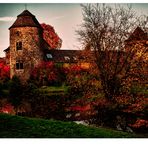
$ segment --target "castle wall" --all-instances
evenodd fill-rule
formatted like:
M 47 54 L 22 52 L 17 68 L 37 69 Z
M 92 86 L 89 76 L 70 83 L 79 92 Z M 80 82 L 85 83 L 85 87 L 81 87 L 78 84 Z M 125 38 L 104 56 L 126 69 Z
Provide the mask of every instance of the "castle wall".
M 34 67 L 36 65 L 43 60 L 43 53 L 41 49 L 42 49 L 42 34 L 41 30 L 36 27 L 19 27 L 15 28 L 11 28 L 10 31 L 10 76 L 11 78 L 15 75 L 20 77 L 20 79 L 25 80 L 26 80 L 30 77 L 30 73 L 31 71 Z M 23 69 L 17 69 L 16 67 L 16 63 L 17 61 L 21 61 L 23 64 Z M 18 42 L 22 42 L 22 50 L 17 50 L 16 43 Z

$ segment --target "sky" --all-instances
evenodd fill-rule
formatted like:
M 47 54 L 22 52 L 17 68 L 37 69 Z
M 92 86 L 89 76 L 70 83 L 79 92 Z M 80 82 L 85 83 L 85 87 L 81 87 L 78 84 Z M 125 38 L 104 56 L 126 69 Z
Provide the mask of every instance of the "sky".
M 27 8 L 30 12 L 36 16 L 37 20 L 41 23 L 45 23 L 50 25 L 54 27 L 55 30 L 59 36 L 62 40 L 62 49 L 79 49 L 82 47 L 77 39 L 78 37 L 76 34 L 75 30 L 77 30 L 82 22 L 82 12 L 81 7 L 79 3 L 31 3 L 27 3 Z M 18 15 L 23 11 L 25 10 L 25 4 L 23 3 L 0 3 L 0 57 L 1 57 L 5 56 L 3 50 L 7 48 L 9 45 L 9 30 L 8 28 L 13 24 L 16 19 L 17 15 Z M 133 2 L 133 10 L 139 13 L 143 14 L 148 15 L 148 3 L 142 3 L 144 4 L 138 3 L 134 4 Z
M 30 12 L 36 16 L 37 20 L 41 23 L 45 23 L 51 25 L 55 28 L 55 30 L 63 42 L 62 45 L 62 49 L 75 49 L 79 47 L 75 47 L 80 43 L 78 43 L 75 31 L 82 21 L 82 16 L 80 4 L 27 4 L 27 8 Z M 13 23 L 16 19 L 17 15 L 19 15 L 25 8 L 25 4 L 2 4 L 1 2 L 0 7 L 0 56 L 4 56 L 3 50 L 7 48 L 9 45 L 9 31 L 8 29 Z

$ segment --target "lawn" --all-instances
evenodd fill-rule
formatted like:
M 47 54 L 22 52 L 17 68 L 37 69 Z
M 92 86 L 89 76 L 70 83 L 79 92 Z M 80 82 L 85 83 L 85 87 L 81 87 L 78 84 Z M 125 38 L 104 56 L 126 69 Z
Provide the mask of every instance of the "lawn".
M 68 89 L 68 87 L 66 86 L 44 86 L 38 89 L 41 93 L 42 93 L 48 96 L 50 96 L 56 94 L 66 94 Z
M 15 116 L 4 114 L 0 114 L 0 137 L 3 138 L 133 138 L 138 137 L 138 136 L 134 134 L 130 134 L 125 132 L 121 132 L 109 129 L 101 128 L 88 127 L 83 125 L 79 125 L 75 123 L 71 122 L 66 122 L 51 120 L 46 120 L 33 118 L 29 118 L 25 117 Z

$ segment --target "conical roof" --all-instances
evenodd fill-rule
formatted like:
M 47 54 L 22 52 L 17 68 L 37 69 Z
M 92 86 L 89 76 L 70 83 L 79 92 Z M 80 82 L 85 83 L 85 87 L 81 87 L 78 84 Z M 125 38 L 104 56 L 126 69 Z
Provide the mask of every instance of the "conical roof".
M 143 31 L 140 27 L 137 27 L 134 31 L 130 36 L 128 40 L 146 40 L 147 38 L 147 33 Z
M 20 14 L 18 15 L 16 20 L 13 24 L 9 29 L 19 27 L 35 27 L 42 28 L 35 16 L 28 11 L 29 10 L 25 10 Z

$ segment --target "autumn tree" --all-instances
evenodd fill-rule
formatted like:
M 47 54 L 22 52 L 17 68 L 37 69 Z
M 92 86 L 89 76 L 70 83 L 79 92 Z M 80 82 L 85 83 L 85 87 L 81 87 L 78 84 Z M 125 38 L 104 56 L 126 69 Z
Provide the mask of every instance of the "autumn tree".
M 66 76 L 66 85 L 70 86 L 69 87 L 69 90 L 71 95 L 71 99 L 72 97 L 78 99 L 78 97 L 80 97 L 85 96 L 83 95 L 87 93 L 85 92 L 89 89 L 87 88 L 91 85 L 88 82 L 88 80 L 90 80 L 91 75 L 89 74 L 88 69 L 84 69 L 84 68 L 77 64 L 74 64 L 72 65 L 65 69 L 67 70 L 65 70 Z
M 41 25 L 43 29 L 43 37 L 45 41 L 49 44 L 51 48 L 56 49 L 60 49 L 62 45 L 62 40 L 61 39 L 55 31 L 54 27 L 53 27 L 50 25 L 48 25 L 44 23 L 41 24 Z
M 92 52 L 92 56 L 94 57 L 94 61 L 97 66 L 98 70 L 98 74 L 105 96 L 109 101 L 113 102 L 116 100 L 115 98 L 123 93 L 128 93 L 128 89 L 132 83 L 135 79 L 139 79 L 139 75 L 137 71 L 137 66 L 141 63 L 139 59 L 144 57 L 143 55 L 147 50 L 146 40 L 144 41 L 141 48 L 141 42 L 136 42 L 130 46 L 126 46 L 127 42 L 126 42 L 131 34 L 137 26 L 145 27 L 147 23 L 146 18 L 141 19 L 135 15 L 130 6 L 125 7 L 120 5 L 96 4 L 88 4 L 82 5 L 83 15 L 83 23 L 81 27 L 77 32 L 79 36 L 79 40 L 81 41 L 82 45 L 86 46 L 89 45 Z M 137 58 L 137 53 L 142 47 L 144 52 L 141 53 L 140 57 Z

